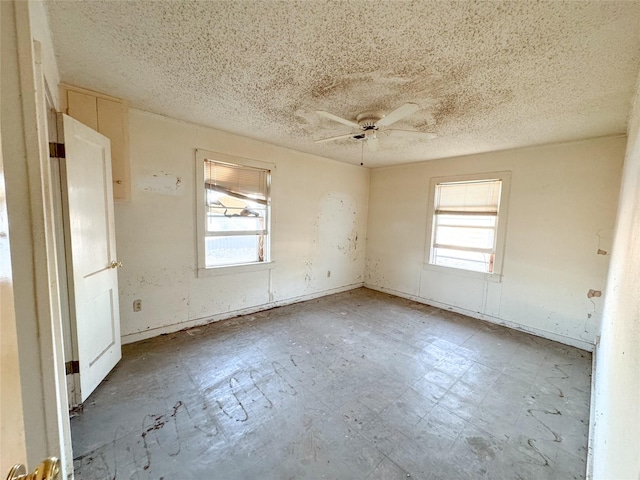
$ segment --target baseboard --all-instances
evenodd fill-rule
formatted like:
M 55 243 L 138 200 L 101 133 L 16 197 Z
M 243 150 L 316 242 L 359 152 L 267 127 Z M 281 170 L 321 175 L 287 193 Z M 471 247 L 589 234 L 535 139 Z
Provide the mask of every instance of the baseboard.
M 243 315 L 247 315 L 277 307 L 293 304 L 318 298 L 359 288 L 364 286 L 363 282 L 357 283 L 331 289 L 319 291 L 304 295 L 289 298 L 258 305 L 210 316 L 203 317 L 169 325 L 123 335 L 121 339 L 122 344 L 127 344 L 150 338 L 183 330 Z
M 440 302 L 427 299 L 414 295 L 375 285 L 368 284 L 365 282 L 364 286 L 367 288 L 432 306 L 462 314 L 474 318 L 503 326 L 571 346 L 587 351 L 592 352 L 595 346 L 591 343 L 545 330 L 519 324 L 515 322 L 497 317 L 470 310 Z
M 203 317 L 169 325 L 123 335 L 121 338 L 122 344 L 131 343 L 161 335 L 175 332 L 243 315 L 248 315 L 273 308 L 310 300 L 363 287 L 415 301 L 420 303 L 455 312 L 474 318 L 503 326 L 585 350 L 590 352 L 594 352 L 594 344 L 544 330 L 522 325 L 511 321 L 424 298 L 414 295 L 380 286 L 360 282 L 332 289 L 319 291 L 304 295 L 289 298 L 214 315 Z

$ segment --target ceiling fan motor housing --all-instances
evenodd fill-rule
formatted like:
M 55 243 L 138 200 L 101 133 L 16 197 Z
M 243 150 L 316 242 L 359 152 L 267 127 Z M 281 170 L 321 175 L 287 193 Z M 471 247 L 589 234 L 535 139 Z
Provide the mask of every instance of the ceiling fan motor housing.
M 358 115 L 356 119 L 358 124 L 363 131 L 376 130 L 378 129 L 377 122 L 383 117 L 369 112 Z
M 377 138 L 377 132 L 378 128 L 377 123 L 381 117 L 377 116 L 373 116 L 370 114 L 362 114 L 357 117 L 358 124 L 363 131 L 361 134 L 356 134 L 353 138 L 357 140 L 372 140 Z

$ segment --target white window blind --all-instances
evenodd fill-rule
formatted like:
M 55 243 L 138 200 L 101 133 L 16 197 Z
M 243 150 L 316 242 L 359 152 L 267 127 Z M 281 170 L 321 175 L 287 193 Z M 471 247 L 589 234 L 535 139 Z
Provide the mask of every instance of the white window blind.
M 205 160 L 205 188 L 225 194 L 243 199 L 250 199 L 257 203 L 266 204 L 268 184 L 268 171 L 263 169 L 228 164 L 207 160 Z
M 436 206 L 436 214 L 464 214 L 497 215 L 500 198 L 501 184 L 501 180 L 487 180 L 489 181 L 473 182 L 445 183 L 437 185 Z

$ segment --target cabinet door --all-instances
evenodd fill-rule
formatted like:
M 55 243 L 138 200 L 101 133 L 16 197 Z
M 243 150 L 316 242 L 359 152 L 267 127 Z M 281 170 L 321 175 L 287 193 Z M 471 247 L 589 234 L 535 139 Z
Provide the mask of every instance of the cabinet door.
M 101 98 L 97 98 L 98 131 L 111 140 L 112 161 L 113 187 L 114 198 L 120 200 L 127 200 L 129 192 L 129 182 L 128 146 L 126 139 L 127 129 L 126 118 L 127 112 L 126 107 L 123 103 Z
M 70 90 L 67 90 L 67 111 L 68 115 L 94 130 L 100 131 L 98 127 L 97 98 L 94 96 Z
M 110 139 L 112 155 L 113 198 L 118 201 L 128 201 L 130 197 L 130 179 L 128 135 L 128 107 L 126 103 L 120 100 L 106 98 L 100 94 L 92 95 L 90 91 L 84 92 L 73 89 L 74 87 L 63 86 L 66 92 L 67 104 L 67 114 L 87 126 L 95 130 Z

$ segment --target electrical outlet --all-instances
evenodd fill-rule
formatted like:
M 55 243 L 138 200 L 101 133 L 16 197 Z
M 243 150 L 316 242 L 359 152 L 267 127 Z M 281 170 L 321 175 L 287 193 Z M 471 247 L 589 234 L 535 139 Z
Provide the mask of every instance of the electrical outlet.
M 142 301 L 139 299 L 133 301 L 133 311 L 136 312 L 140 312 L 142 308 Z

